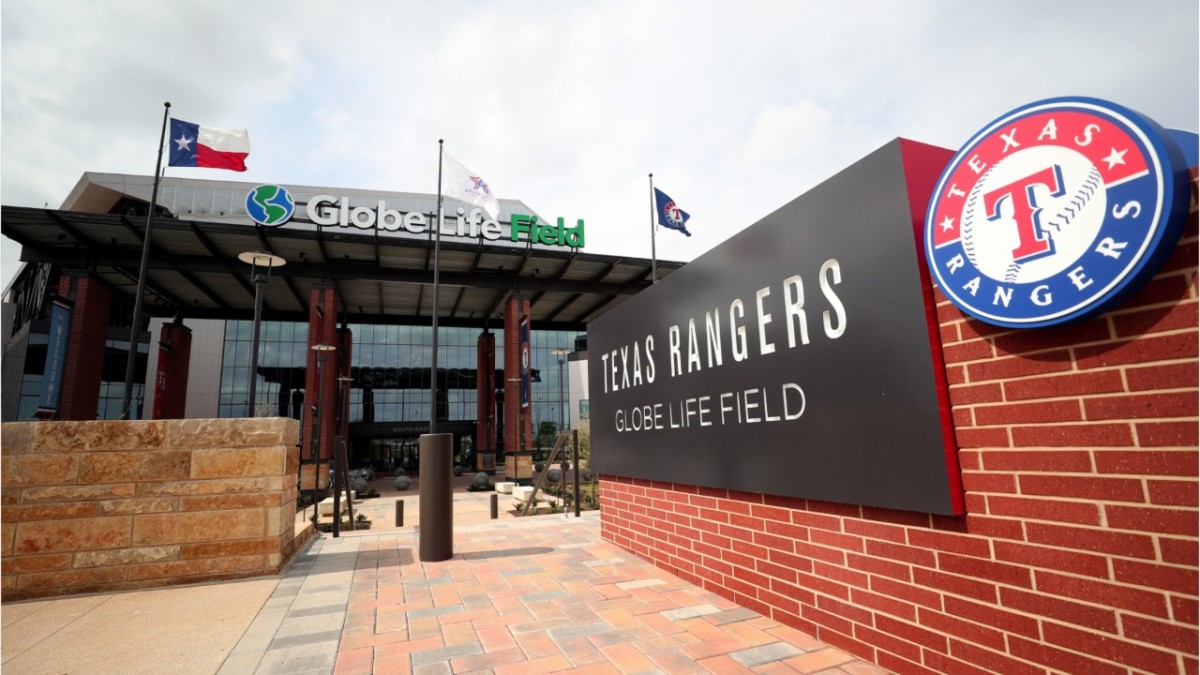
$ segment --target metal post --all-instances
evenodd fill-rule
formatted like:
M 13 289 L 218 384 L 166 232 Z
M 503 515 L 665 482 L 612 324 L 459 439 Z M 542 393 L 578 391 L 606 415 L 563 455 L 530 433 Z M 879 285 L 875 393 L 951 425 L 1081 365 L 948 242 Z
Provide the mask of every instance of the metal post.
M 149 256 L 152 245 L 152 233 L 161 173 L 161 166 L 170 106 L 170 102 L 165 102 L 158 154 L 150 204 L 147 219 L 130 332 L 130 341 L 127 360 L 120 420 L 130 420 L 133 377 L 140 339 L 140 333 Z
M 404 499 L 400 499 L 396 501 L 395 514 L 395 527 L 403 527 L 404 521 Z
M 337 349 L 333 345 L 323 344 L 316 344 L 311 348 L 318 353 L 316 359 L 317 373 L 316 378 L 318 393 L 313 423 L 312 456 L 314 476 L 313 493 L 314 506 L 313 521 L 315 531 L 318 524 L 317 498 L 319 490 L 319 450 L 321 438 L 321 419 L 324 408 L 324 401 L 323 370 L 325 359 L 325 352 Z M 334 513 L 335 521 L 339 518 L 340 514 Z
M 266 281 L 265 274 L 256 269 L 253 273 L 253 277 L 255 288 L 255 299 L 254 316 L 252 330 L 252 343 L 250 359 L 250 374 L 247 417 L 255 417 L 256 398 L 257 370 L 259 351 L 261 318 L 263 303 L 263 291 Z
M 571 352 L 567 349 L 562 348 L 553 350 L 553 353 L 558 356 L 559 376 L 559 396 L 560 422 L 558 430 L 560 433 L 565 432 L 568 425 L 569 415 L 566 414 L 564 387 L 563 367 L 565 363 L 565 356 Z
M 260 338 L 261 318 L 263 306 L 263 292 L 268 279 L 267 274 L 271 268 L 285 264 L 285 260 L 266 251 L 250 251 L 241 253 L 238 257 L 241 261 L 251 265 L 252 280 L 255 286 L 255 300 L 250 361 L 250 374 L 247 417 L 255 417 L 257 376 L 257 369 L 260 347 Z
M 437 213 L 435 217 L 436 224 L 433 263 L 432 319 L 432 363 L 430 373 L 431 406 L 430 425 L 430 434 L 437 434 L 438 364 L 439 334 L 440 240 L 442 225 L 443 200 L 442 195 L 442 171 L 443 139 L 439 139 L 439 159 Z
M 341 494 L 344 485 L 347 491 L 347 502 L 350 503 L 348 472 L 344 470 L 347 460 L 344 436 L 339 433 L 335 439 L 333 467 L 333 482 L 332 487 L 334 498 L 334 507 L 335 515 L 333 527 L 333 534 L 335 538 L 340 536 Z M 347 389 L 351 378 L 347 376 L 339 376 L 339 400 L 338 411 L 343 411 L 346 398 L 348 394 Z M 349 514 L 351 529 L 354 529 L 352 508 Z
M 341 494 L 342 480 L 345 478 L 340 471 L 340 461 L 341 459 L 339 443 L 335 441 L 333 465 L 333 473 L 331 487 L 333 495 L 333 507 L 334 515 L 332 528 L 332 532 L 334 539 L 340 537 L 341 505 Z
M 490 496 L 490 518 L 494 520 L 498 518 L 498 495 L 493 492 Z
M 653 183 L 653 174 L 649 173 L 650 197 L 651 226 L 652 234 L 652 264 L 651 268 L 652 284 L 657 283 L 656 242 L 656 228 L 655 219 L 656 213 L 655 197 Z
M 580 517 L 580 476 L 579 457 L 578 430 L 573 430 L 572 434 L 573 456 L 574 482 L 575 515 L 576 519 Z
M 317 532 L 317 492 L 320 488 L 320 367 L 325 359 L 324 352 L 317 352 L 317 400 L 312 402 L 312 406 L 307 406 L 312 415 L 312 531 Z
M 319 465 L 319 445 L 321 421 L 320 395 L 315 405 L 311 407 L 314 411 L 313 418 L 313 424 L 311 457 L 314 476 L 313 491 L 312 496 L 314 508 L 312 520 L 315 533 L 318 525 L 318 519 Z M 324 358 L 323 351 L 317 351 L 317 371 L 316 380 L 319 393 L 321 390 L 322 370 Z

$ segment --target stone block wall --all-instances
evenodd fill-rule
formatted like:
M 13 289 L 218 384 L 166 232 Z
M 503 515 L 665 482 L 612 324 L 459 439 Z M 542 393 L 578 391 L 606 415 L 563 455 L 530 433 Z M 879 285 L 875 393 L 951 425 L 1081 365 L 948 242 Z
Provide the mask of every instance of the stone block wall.
M 1002 329 L 967 318 L 938 293 L 938 318 L 968 513 L 949 517 L 610 476 L 601 477 L 602 536 L 683 578 L 898 673 L 1008 674 L 1093 673 L 1196 673 L 1200 668 L 1200 449 L 1198 246 L 1195 168 L 1190 219 L 1172 257 L 1148 285 L 1116 309 L 1084 322 L 1026 332 Z
M 51 596 L 162 586 L 276 573 L 290 557 L 294 548 L 298 422 L 287 418 L 5 423 L 2 430 L 1 597 L 5 601 Z

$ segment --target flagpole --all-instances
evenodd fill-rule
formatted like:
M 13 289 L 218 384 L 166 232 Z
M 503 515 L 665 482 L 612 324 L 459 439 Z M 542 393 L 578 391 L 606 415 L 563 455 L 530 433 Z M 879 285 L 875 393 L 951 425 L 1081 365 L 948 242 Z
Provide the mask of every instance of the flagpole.
M 439 159 L 437 212 L 433 266 L 432 354 L 431 377 L 431 401 L 430 434 L 437 433 L 436 425 L 437 421 L 438 373 L 438 355 L 439 343 L 438 336 L 439 292 L 440 262 L 440 235 L 442 227 L 443 198 L 442 191 L 442 172 L 444 151 L 443 139 L 439 139 Z
M 161 173 L 162 158 L 170 106 L 170 102 L 164 102 L 164 112 L 150 205 L 146 225 L 131 327 L 120 419 L 125 420 L 130 419 L 133 377 L 140 338 L 140 326 L 143 310 L 143 298 L 146 284 L 147 270 L 152 242 L 152 233 Z
M 651 270 L 652 284 L 657 283 L 656 272 L 656 237 L 655 214 L 655 199 L 653 181 L 653 174 L 649 173 L 650 199 L 650 212 L 651 216 L 650 220 L 652 235 L 652 266 Z

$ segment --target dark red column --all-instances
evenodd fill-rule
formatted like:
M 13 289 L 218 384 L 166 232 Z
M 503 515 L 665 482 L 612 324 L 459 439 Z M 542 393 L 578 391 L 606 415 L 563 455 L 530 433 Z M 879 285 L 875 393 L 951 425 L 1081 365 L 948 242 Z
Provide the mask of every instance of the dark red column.
M 350 448 L 348 424 L 349 425 L 351 381 L 350 381 L 353 338 L 352 331 L 347 328 L 339 328 L 338 333 L 338 371 L 337 375 L 338 409 L 338 433 L 343 439 L 346 444 L 347 452 Z
M 301 449 L 302 466 L 300 486 L 302 490 L 311 490 L 313 485 L 312 466 L 313 440 L 318 434 L 314 415 L 319 407 L 321 420 L 319 427 L 317 473 L 316 480 L 319 490 L 328 486 L 328 467 L 337 430 L 336 421 L 337 394 L 336 386 L 340 360 L 336 349 L 324 352 L 319 382 L 318 377 L 318 361 L 321 356 L 313 347 L 317 344 L 338 346 L 336 319 L 338 309 L 335 288 L 329 284 L 315 284 L 310 293 L 308 344 L 303 428 L 304 432 L 304 445 Z
M 192 333 L 191 329 L 181 323 L 164 324 L 160 334 L 158 361 L 154 387 L 155 393 L 152 419 L 181 419 L 185 417 L 185 413 Z
M 491 470 L 495 468 L 496 434 L 497 426 L 495 416 L 496 407 L 495 358 L 495 335 L 488 331 L 479 335 L 477 343 L 477 404 L 476 453 L 478 470 Z
M 112 294 L 111 290 L 98 280 L 81 271 L 64 271 L 59 281 L 58 294 L 73 303 L 58 412 L 58 418 L 64 420 L 95 420 L 97 416 L 99 395 Z
M 504 386 L 505 448 L 508 453 L 518 452 L 522 449 L 521 437 L 519 431 L 523 415 L 525 439 L 523 447 L 527 451 L 533 449 L 532 422 L 529 408 L 522 413 L 520 384 L 521 366 L 520 320 L 528 314 L 530 305 L 527 297 L 514 295 L 507 299 L 504 318 Z

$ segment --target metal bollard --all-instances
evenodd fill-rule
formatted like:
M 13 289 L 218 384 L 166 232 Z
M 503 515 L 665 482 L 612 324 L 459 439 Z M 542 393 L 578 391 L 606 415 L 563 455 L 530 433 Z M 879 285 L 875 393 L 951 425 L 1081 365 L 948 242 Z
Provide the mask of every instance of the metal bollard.
M 580 501 L 580 479 L 579 456 L 579 452 L 578 429 L 572 431 L 572 447 L 574 455 L 573 467 L 574 473 L 574 514 L 576 518 L 580 518 L 580 512 L 581 508 Z
M 451 488 L 452 445 L 453 435 L 449 433 L 421 434 L 419 442 L 420 471 L 419 518 L 419 558 L 421 562 L 435 562 L 453 558 L 453 508 Z
M 404 501 L 401 499 L 396 501 L 395 518 L 395 523 L 396 527 L 403 527 L 404 521 Z
M 495 492 L 490 495 L 490 519 L 498 519 L 498 496 Z

